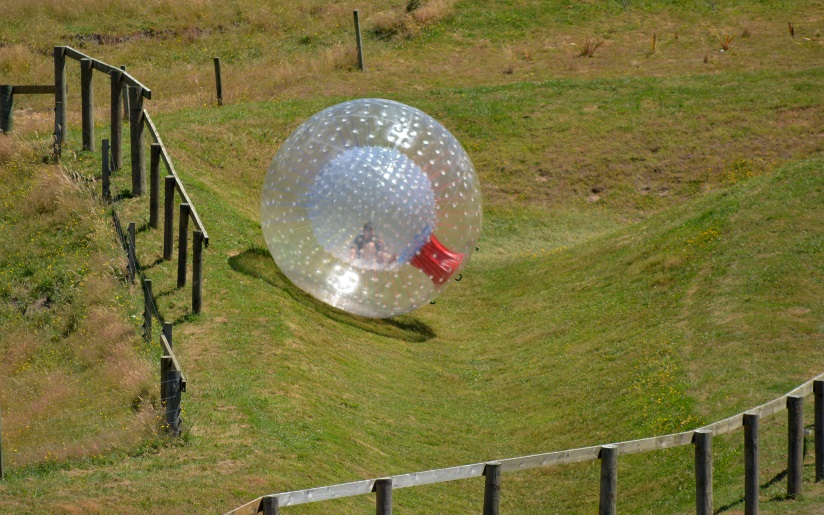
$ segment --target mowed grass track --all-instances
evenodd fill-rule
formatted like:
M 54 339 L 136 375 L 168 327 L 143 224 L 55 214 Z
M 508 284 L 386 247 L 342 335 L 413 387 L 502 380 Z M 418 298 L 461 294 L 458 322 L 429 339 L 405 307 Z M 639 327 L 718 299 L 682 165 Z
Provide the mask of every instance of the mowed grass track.
M 693 76 L 669 71 L 665 76 L 520 80 L 501 73 L 503 84 L 452 84 L 415 88 L 412 78 L 390 87 L 386 81 L 357 91 L 410 103 L 436 116 L 463 141 L 479 170 L 487 201 L 483 240 L 464 277 L 432 305 L 393 321 L 368 321 L 332 311 L 291 286 L 268 257 L 259 231 L 258 204 L 264 170 L 279 143 L 307 116 L 352 94 L 353 74 L 343 71 L 333 97 L 296 95 L 280 101 L 239 102 L 222 108 L 171 109 L 155 118 L 214 242 L 205 253 L 204 316 L 187 317 L 188 293 L 174 289 L 174 263 L 158 264 L 160 233 L 142 230 L 137 239 L 164 316 L 176 323 L 176 345 L 191 387 L 186 397 L 187 442 L 16 472 L 1 487 L 3 505 L 23 512 L 45 505 L 68 511 L 222 511 L 266 493 L 640 437 L 696 427 L 773 398 L 821 371 L 822 178 L 820 65 L 794 70 L 737 70 Z M 692 508 L 691 449 L 687 448 L 619 460 L 619 506 L 628 512 L 689 512 Z M 503 508 L 510 512 L 592 512 L 597 504 L 597 463 L 504 476 Z M 396 491 L 398 511 L 447 513 L 479 511 L 482 499 L 481 480 Z M 736 507 L 741 497 L 742 461 L 736 435 L 716 443 L 716 506 Z M 763 478 L 765 483 L 784 470 L 780 420 L 764 426 Z M 296 513 L 370 512 L 373 500 L 362 498 L 295 508 Z M 820 489 L 800 503 L 766 503 L 781 494 L 781 481 L 764 489 L 764 505 L 779 511 L 817 510 Z M 139 223 L 146 215 L 144 200 L 125 206 Z M 91 175 L 100 163 L 71 162 Z

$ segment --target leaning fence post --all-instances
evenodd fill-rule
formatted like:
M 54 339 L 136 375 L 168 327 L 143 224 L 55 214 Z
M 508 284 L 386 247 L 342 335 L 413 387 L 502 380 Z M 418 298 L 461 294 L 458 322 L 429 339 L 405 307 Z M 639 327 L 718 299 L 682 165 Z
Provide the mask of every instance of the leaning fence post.
M 168 371 L 167 376 L 167 383 L 166 392 L 167 396 L 166 411 L 166 421 L 170 432 L 176 436 L 180 433 L 180 416 L 181 394 L 181 372 L 173 369 Z
M 159 215 L 159 172 L 161 149 L 160 143 L 152 143 L 150 154 L 150 207 L 149 226 L 153 228 L 157 228 Z
M 392 511 L 392 478 L 382 478 L 376 480 L 374 487 L 376 494 L 376 515 L 391 515 Z
M 132 194 L 138 196 L 144 194 L 145 184 L 145 162 L 143 142 L 143 90 L 139 87 L 134 86 L 129 88 L 130 114 L 131 159 L 132 173 Z
M 109 145 L 109 139 L 102 139 L 102 168 L 101 172 L 102 192 L 102 198 L 107 201 L 111 196 L 110 189 L 110 168 Z
M 110 74 L 110 110 L 112 169 L 112 171 L 118 170 L 122 168 L 122 135 L 123 103 L 122 72 L 114 69 Z
M 202 306 L 202 259 L 203 237 L 202 231 L 197 230 L 193 232 L 193 249 L 192 253 L 193 257 L 192 278 L 192 310 L 194 314 L 200 314 Z
M 168 261 L 172 259 L 173 245 L 174 202 L 175 184 L 175 176 L 167 175 L 164 180 L 164 235 L 163 258 Z
M 12 131 L 13 125 L 13 85 L 0 85 L 0 132 L 7 134 Z
M 130 222 L 128 228 L 129 248 L 127 253 L 127 257 L 129 265 L 129 280 L 133 285 L 136 274 L 136 254 L 135 247 L 136 243 L 135 232 L 135 222 Z
M 500 462 L 490 462 L 485 465 L 484 471 L 485 483 L 483 511 L 483 515 L 498 515 L 500 508 L 500 482 L 501 466 Z
M 182 288 L 186 283 L 187 254 L 188 236 L 188 226 L 190 210 L 190 206 L 186 203 L 180 203 L 180 210 L 178 248 L 178 266 L 177 287 Z
M 359 11 L 354 9 L 353 13 L 356 36 L 357 51 L 358 57 L 358 65 L 360 70 L 365 71 L 363 52 L 361 32 L 359 20 Z
M 261 509 L 264 515 L 279 515 L 279 502 L 277 496 L 267 496 L 262 498 Z
M 787 396 L 788 422 L 788 464 L 787 469 L 788 473 L 787 494 L 791 497 L 798 497 L 802 492 L 803 460 L 804 427 L 803 418 L 803 397 L 797 396 Z
M 759 510 L 759 423 L 760 414 L 756 413 L 746 413 L 743 415 L 744 435 L 745 486 L 744 500 L 745 508 L 745 515 L 756 515 Z
M 599 514 L 604 515 L 615 515 L 617 508 L 617 457 L 618 449 L 616 445 L 609 444 L 601 447 L 600 454 L 601 465 Z
M 222 89 L 221 66 L 220 61 L 220 57 L 214 57 L 214 62 L 216 81 L 216 89 L 218 107 L 223 105 Z
M 144 302 L 144 335 L 146 340 L 150 342 L 152 337 L 152 281 L 147 278 L 143 278 Z
M 816 482 L 824 480 L 824 380 L 815 380 L 813 384 L 814 394 L 814 420 L 815 458 L 815 477 Z
M 61 46 L 54 46 L 54 53 L 55 89 L 55 112 L 54 153 L 56 158 L 60 157 L 62 150 L 62 146 L 67 137 L 67 97 L 66 84 L 65 61 L 65 47 Z
M 696 498 L 696 511 L 697 515 L 710 515 L 713 513 L 712 486 L 713 469 L 712 458 L 712 445 L 713 431 L 700 429 L 694 432 L 695 456 Z
M 80 59 L 81 81 L 81 111 L 82 133 L 82 146 L 83 150 L 94 151 L 94 97 L 92 85 L 93 71 L 92 64 L 92 60 L 88 58 Z

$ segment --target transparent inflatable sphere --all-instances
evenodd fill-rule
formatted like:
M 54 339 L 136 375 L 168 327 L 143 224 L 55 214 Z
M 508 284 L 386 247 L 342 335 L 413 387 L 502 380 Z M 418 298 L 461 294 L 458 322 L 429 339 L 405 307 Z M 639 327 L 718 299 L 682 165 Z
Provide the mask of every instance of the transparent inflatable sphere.
M 312 116 L 285 141 L 271 163 L 264 183 L 261 211 L 262 230 L 269 249 L 280 269 L 294 284 L 320 300 L 345 311 L 361 316 L 383 318 L 409 312 L 434 299 L 469 261 L 481 230 L 481 201 L 478 181 L 473 166 L 459 142 L 439 123 L 421 111 L 397 102 L 379 99 L 361 99 L 335 105 Z

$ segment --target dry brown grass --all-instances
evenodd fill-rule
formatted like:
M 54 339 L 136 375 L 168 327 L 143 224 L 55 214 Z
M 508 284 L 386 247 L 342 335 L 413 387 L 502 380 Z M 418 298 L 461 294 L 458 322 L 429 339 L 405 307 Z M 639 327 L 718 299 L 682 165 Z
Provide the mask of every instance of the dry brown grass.
M 367 31 L 371 33 L 380 40 L 399 39 L 408 39 L 414 37 L 419 30 L 419 26 L 411 14 L 395 9 L 378 12 L 366 19 L 365 27 Z
M 3 433 L 7 467 L 13 468 L 34 462 L 48 462 L 80 455 L 97 454 L 114 447 L 130 445 L 146 437 L 147 422 L 156 416 L 145 409 L 136 414 L 131 407 L 135 398 L 142 397 L 147 408 L 157 404 L 154 369 L 142 354 L 143 344 L 123 314 L 116 297 L 123 294 L 112 271 L 119 256 L 109 222 L 84 187 L 73 181 L 64 167 L 31 163 L 37 147 L 12 135 L 0 136 L 0 152 L 5 162 L 0 168 L 2 210 L 23 215 L 4 219 L 13 225 L 10 233 L 26 235 L 19 240 L 4 242 L 4 260 L 8 255 L 31 271 L 22 275 L 4 263 L 3 273 L 13 276 L 0 290 L 0 305 L 5 320 L 13 320 L 2 327 L 5 336 L 0 340 L 0 402 L 4 410 Z
M 15 138 L 9 136 L 11 135 L 4 135 L 0 134 L 0 164 L 5 164 L 12 160 L 19 152 L 19 141 Z
M 422 5 L 416 5 L 410 2 L 405 9 L 396 8 L 380 11 L 367 18 L 366 23 L 366 29 L 378 38 L 383 40 L 394 39 L 409 39 L 415 37 L 422 28 L 436 24 L 454 15 L 454 0 L 432 0 Z
M 412 15 L 416 22 L 423 25 L 431 25 L 446 20 L 455 14 L 455 0 L 431 0 L 412 12 Z
M 80 209 L 83 201 L 72 194 L 77 191 L 77 187 L 68 176 L 61 172 L 58 167 L 47 167 L 36 179 L 36 184 L 28 197 L 28 201 L 24 207 L 25 211 L 31 215 L 39 215 L 55 213 L 61 206 L 63 211 Z M 61 223 L 66 221 L 61 219 Z

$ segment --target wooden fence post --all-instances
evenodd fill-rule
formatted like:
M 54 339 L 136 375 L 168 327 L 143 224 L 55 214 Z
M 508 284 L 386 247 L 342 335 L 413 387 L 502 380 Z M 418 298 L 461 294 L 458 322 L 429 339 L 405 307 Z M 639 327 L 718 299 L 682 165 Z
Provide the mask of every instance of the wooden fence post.
M 166 406 L 168 398 L 168 391 L 169 371 L 172 370 L 173 364 L 171 356 L 165 355 L 161 357 L 160 364 L 160 398 L 162 406 Z
M 144 193 L 146 180 L 144 148 L 143 143 L 143 90 L 139 87 L 129 87 L 130 115 L 131 158 L 132 174 L 132 194 L 138 196 Z
M 109 200 L 111 196 L 110 189 L 110 167 L 109 144 L 109 139 L 102 139 L 102 168 L 101 172 L 102 190 L 102 198 L 105 200 Z
M 123 103 L 122 72 L 113 69 L 110 75 L 110 111 L 111 139 L 112 171 L 118 170 L 122 168 L 122 135 Z
M 216 89 L 218 107 L 223 105 L 222 89 L 221 66 L 220 61 L 220 57 L 214 57 L 214 62 L 216 81 Z
M 4 480 L 4 464 L 3 455 L 2 434 L 2 410 L 0 406 L 0 480 Z
M 152 143 L 150 153 L 150 185 L 149 189 L 150 195 L 150 207 L 149 226 L 153 228 L 157 228 L 159 215 L 159 169 L 160 163 L 161 145 L 157 143 Z
M 358 64 L 360 71 L 365 71 L 363 52 L 361 31 L 360 27 L 359 18 L 359 10 L 354 10 L 353 12 L 356 37 L 358 60 Z
M 6 134 L 12 131 L 13 127 L 13 85 L 0 85 L 0 132 Z
M 600 454 L 601 466 L 599 515 L 615 515 L 617 510 L 617 457 L 618 449 L 616 445 L 609 444 L 601 447 Z
M 130 116 L 129 86 L 127 83 L 123 82 L 122 85 L 123 111 L 123 116 L 128 120 Z M 125 65 L 121 65 L 120 69 L 125 72 L 127 68 Z
M 192 293 L 192 309 L 194 314 L 200 314 L 202 306 L 202 259 L 203 237 L 202 231 L 196 230 L 193 233 L 193 246 Z
M 376 494 L 376 515 L 391 515 L 392 511 L 392 478 L 382 478 L 376 480 L 374 487 Z
M 178 254 L 178 266 L 177 287 L 181 288 L 185 286 L 186 282 L 187 256 L 188 234 L 188 225 L 190 213 L 190 206 L 185 203 L 181 203 L 179 217 Z
M 167 374 L 167 383 L 166 392 L 167 396 L 166 411 L 166 421 L 170 432 L 175 436 L 180 435 L 180 417 L 181 395 L 181 371 L 172 369 Z
M 172 333 L 173 327 L 172 323 L 164 322 L 162 328 L 163 333 L 169 345 L 170 350 L 173 346 L 173 342 Z
M 145 339 L 149 342 L 151 342 L 152 336 L 152 281 L 147 278 L 143 278 L 144 304 L 144 333 Z
M 756 515 L 759 510 L 759 421 L 760 415 L 757 413 L 746 413 L 743 415 L 744 435 L 745 486 L 744 502 L 745 504 L 745 515 Z
M 815 477 L 817 482 L 824 480 L 824 380 L 815 380 L 813 384 L 814 388 L 814 415 L 815 463 Z
M 61 46 L 54 46 L 54 53 L 55 89 L 55 121 L 54 144 L 54 154 L 56 158 L 60 157 L 62 150 L 62 146 L 67 137 L 67 95 L 66 84 L 65 61 L 65 47 Z
M 699 429 L 694 432 L 695 456 L 696 500 L 696 515 L 711 515 L 713 512 L 713 486 L 712 481 L 713 473 L 712 444 L 713 432 L 710 430 L 703 430 Z
M 803 466 L 804 424 L 803 421 L 803 397 L 797 396 L 787 396 L 788 422 L 788 464 L 787 469 L 788 473 L 787 494 L 791 497 L 797 497 L 801 494 L 802 488 Z
M 485 465 L 484 471 L 485 483 L 483 511 L 483 515 L 498 515 L 500 510 L 500 484 L 501 466 L 500 462 L 490 462 Z
M 127 255 L 129 266 L 129 279 L 132 284 L 134 284 L 136 273 L 136 254 L 135 247 L 136 243 L 135 232 L 135 222 L 130 222 L 128 228 L 128 237 L 129 247 Z
M 262 498 L 261 508 L 264 515 L 279 515 L 279 502 L 277 496 L 267 496 Z
M 164 260 L 171 260 L 173 251 L 173 238 L 174 206 L 175 182 L 174 176 L 169 175 L 164 178 L 164 239 L 163 254 Z
M 91 59 L 85 58 L 80 60 L 81 80 L 81 108 L 82 130 L 82 146 L 83 150 L 94 151 L 94 97 L 92 85 L 93 71 Z

